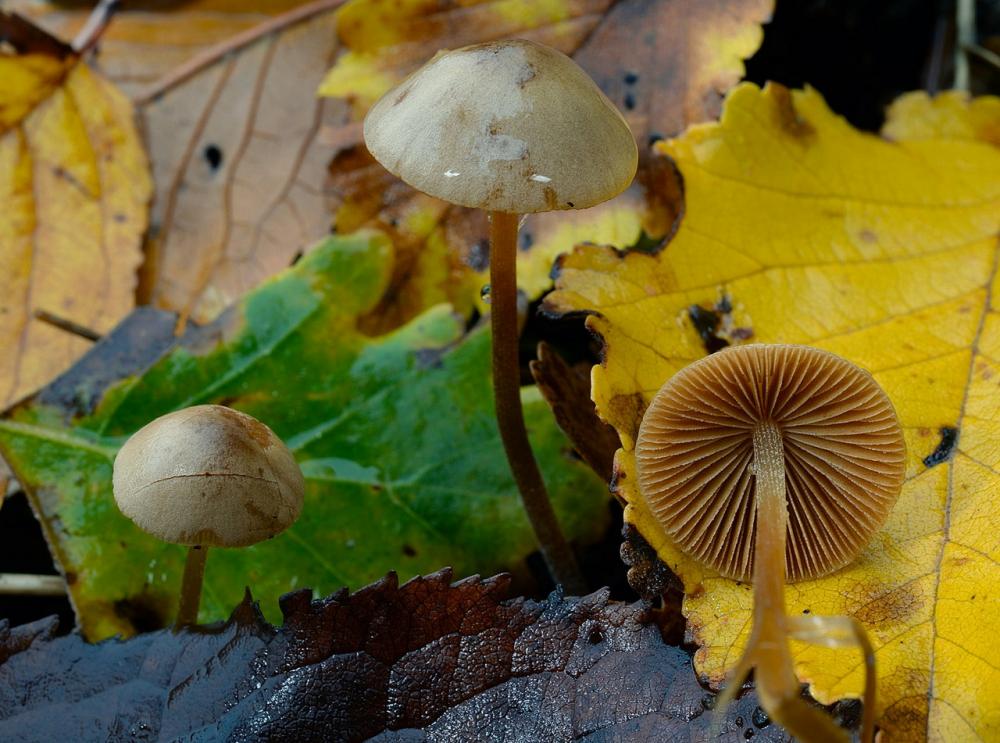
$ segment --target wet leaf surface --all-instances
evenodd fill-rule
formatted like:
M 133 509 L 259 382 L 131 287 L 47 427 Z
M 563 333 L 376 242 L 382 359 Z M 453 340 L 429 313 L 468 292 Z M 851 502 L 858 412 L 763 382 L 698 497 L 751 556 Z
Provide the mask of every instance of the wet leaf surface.
M 604 590 L 579 599 L 551 595 L 548 600 L 506 599 L 509 577 L 471 578 L 452 584 L 449 570 L 398 585 L 394 574 L 351 594 L 345 590 L 315 601 L 308 589 L 281 597 L 284 624 L 278 628 L 268 625 L 247 595 L 226 623 L 177 633 L 161 631 L 89 646 L 77 634 L 53 638 L 54 619 L 14 628 L 0 621 L 0 738 L 23 741 L 117 739 L 418 741 L 535 740 L 707 741 L 714 696 L 698 684 L 685 651 L 666 645 L 640 605 L 610 602 Z M 725 710 L 719 741 L 785 741 L 789 738 L 762 714 L 751 691 Z
M 248 584 L 272 608 L 278 595 L 304 584 L 325 592 L 342 585 L 359 587 L 392 569 L 408 577 L 451 564 L 459 575 L 508 569 L 530 584 L 525 560 L 536 548 L 496 430 L 490 375 L 490 337 L 485 326 L 468 332 L 447 305 L 434 308 L 391 334 L 369 337 L 357 330 L 358 320 L 382 299 L 393 274 L 393 244 L 382 234 L 366 232 L 326 241 L 287 272 L 260 287 L 210 325 L 190 329 L 174 348 L 171 315 L 146 307 L 100 342 L 80 364 L 36 397 L 11 410 L 0 424 L 0 449 L 29 495 L 64 575 L 83 631 L 91 639 L 163 626 L 177 602 L 184 550 L 148 537 L 117 511 L 111 492 L 111 462 L 125 438 L 158 415 L 195 404 L 221 403 L 248 413 L 269 425 L 290 447 L 304 471 L 307 487 L 302 518 L 276 538 L 243 550 L 214 549 L 209 552 L 201 617 L 206 620 L 222 618 Z M 537 391 L 524 391 L 527 426 L 564 530 L 581 544 L 599 540 L 607 522 L 607 489 L 571 451 Z

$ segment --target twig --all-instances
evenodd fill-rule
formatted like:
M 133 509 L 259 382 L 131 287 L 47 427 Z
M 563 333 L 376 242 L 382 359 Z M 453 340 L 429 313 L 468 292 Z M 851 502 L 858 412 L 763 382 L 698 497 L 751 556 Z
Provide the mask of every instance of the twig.
M 98 341 L 102 338 L 101 334 L 87 327 L 66 318 L 61 317 L 42 309 L 37 309 L 34 313 L 34 317 L 39 320 L 65 331 L 94 342 Z
M 61 576 L 49 575 L 7 573 L 0 575 L 0 595 L 62 596 L 66 594 L 66 584 Z
M 95 46 L 110 23 L 114 14 L 120 7 L 120 0 L 100 0 L 93 10 L 85 24 L 71 44 L 73 49 L 80 54 L 84 54 Z
M 932 96 L 937 94 L 941 86 L 942 71 L 945 54 L 945 47 L 948 42 L 950 21 L 946 14 L 939 14 L 935 24 L 929 58 L 925 71 L 924 89 Z
M 970 74 L 967 47 L 976 43 L 975 0 L 958 0 L 956 7 L 956 25 L 955 66 L 953 86 L 955 89 L 968 91 L 970 86 Z
M 1000 69 L 1000 55 L 987 48 L 981 46 L 977 44 L 973 43 L 965 46 L 965 51 L 975 56 L 996 68 Z
M 227 55 L 248 45 L 263 37 L 336 8 L 343 4 L 347 0 L 315 0 L 315 2 L 300 6 L 251 28 L 201 52 L 186 62 L 178 66 L 134 96 L 133 101 L 137 106 L 147 105 L 176 86 Z

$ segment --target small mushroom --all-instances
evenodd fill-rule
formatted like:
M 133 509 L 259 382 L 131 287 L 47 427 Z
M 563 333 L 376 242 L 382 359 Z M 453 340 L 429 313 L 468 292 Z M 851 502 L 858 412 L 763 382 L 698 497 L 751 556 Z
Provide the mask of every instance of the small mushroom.
M 550 210 L 587 208 L 614 197 L 629 185 L 637 169 L 637 149 L 634 137 L 621 114 L 579 66 L 560 52 L 533 41 L 511 40 L 475 45 L 439 54 L 373 105 L 364 121 L 366 147 L 383 166 L 419 190 L 452 203 L 490 212 L 490 284 L 494 391 L 498 424 L 509 462 L 537 538 L 553 577 L 573 593 L 586 589 L 572 553 L 558 525 L 525 430 L 520 398 L 516 272 L 516 243 L 519 215 Z
M 766 711 L 795 736 L 807 740 L 841 740 L 844 733 L 828 718 L 801 700 L 787 640 L 789 636 L 830 645 L 859 644 L 865 651 L 867 670 L 861 740 L 871 741 L 874 723 L 874 657 L 861 624 L 846 617 L 787 618 L 784 599 L 784 582 L 823 576 L 853 561 L 885 521 L 902 487 L 906 448 L 892 404 L 871 375 L 832 353 L 804 346 L 753 344 L 733 347 L 701 359 L 676 374 L 658 391 L 643 418 L 635 447 L 639 488 L 655 519 L 678 548 L 727 577 L 754 582 L 754 612 L 751 636 L 726 693 L 731 696 L 754 667 L 756 688 Z
M 295 522 L 302 511 L 305 479 L 287 447 L 267 426 L 246 414 L 221 406 L 201 404 L 159 417 L 135 433 L 120 450 L 114 462 L 113 483 L 115 500 L 121 512 L 143 530 L 165 541 L 189 546 L 176 622 L 177 628 L 194 624 L 197 618 L 207 547 L 243 547 L 271 538 Z

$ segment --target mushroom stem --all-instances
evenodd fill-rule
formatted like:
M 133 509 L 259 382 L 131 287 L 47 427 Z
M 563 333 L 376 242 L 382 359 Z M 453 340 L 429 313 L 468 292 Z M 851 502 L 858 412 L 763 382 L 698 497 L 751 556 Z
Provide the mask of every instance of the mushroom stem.
M 490 281 L 493 382 L 497 421 L 509 464 L 523 501 L 526 512 L 552 577 L 570 593 L 579 595 L 585 592 L 586 587 L 572 551 L 559 526 L 528 438 L 524 422 L 520 390 L 519 334 L 517 313 L 516 248 L 519 215 L 495 211 L 490 213 Z
M 208 548 L 201 545 L 189 546 L 182 582 L 180 602 L 175 624 L 175 629 L 180 629 L 197 623 L 204 572 Z
M 764 709 L 795 738 L 804 741 L 847 741 L 847 735 L 830 718 L 811 707 L 800 697 L 799 688 L 789 645 L 789 626 L 784 600 L 787 518 L 784 456 L 781 431 L 773 421 L 766 421 L 756 426 L 753 433 L 756 515 L 753 579 L 754 599 L 753 627 L 744 657 L 739 664 L 739 668 L 755 667 L 755 685 Z M 743 678 L 735 678 L 731 683 L 738 687 Z

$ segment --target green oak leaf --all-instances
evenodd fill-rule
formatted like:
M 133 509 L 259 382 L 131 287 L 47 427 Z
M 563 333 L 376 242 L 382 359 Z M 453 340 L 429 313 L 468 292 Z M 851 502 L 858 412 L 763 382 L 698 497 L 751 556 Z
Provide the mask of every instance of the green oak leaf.
M 249 584 L 270 617 L 276 618 L 278 595 L 308 585 L 322 595 L 341 586 L 358 588 L 395 569 L 403 579 L 451 565 L 459 575 L 519 568 L 536 546 L 505 459 L 495 423 L 490 378 L 490 335 L 483 327 L 464 335 L 462 322 L 447 305 L 433 308 L 389 334 L 368 338 L 357 329 L 357 318 L 376 306 L 390 286 L 394 247 L 382 233 L 366 232 L 327 240 L 290 269 L 253 291 L 212 325 L 201 328 L 139 375 L 111 384 L 92 411 L 68 422 L 65 407 L 47 401 L 44 393 L 9 411 L 0 424 L 0 450 L 26 489 L 68 583 L 84 634 L 94 640 L 162 625 L 175 611 L 185 549 L 148 537 L 117 511 L 111 491 L 112 463 L 117 450 L 130 434 L 159 415 L 195 404 L 222 403 L 251 414 L 269 425 L 292 449 L 307 479 L 306 503 L 300 521 L 268 542 L 244 549 L 214 549 L 209 552 L 200 621 L 223 619 Z M 583 464 L 569 455 L 569 446 L 534 389 L 525 391 L 527 425 L 562 524 L 572 540 L 595 540 L 607 524 L 606 488 Z

